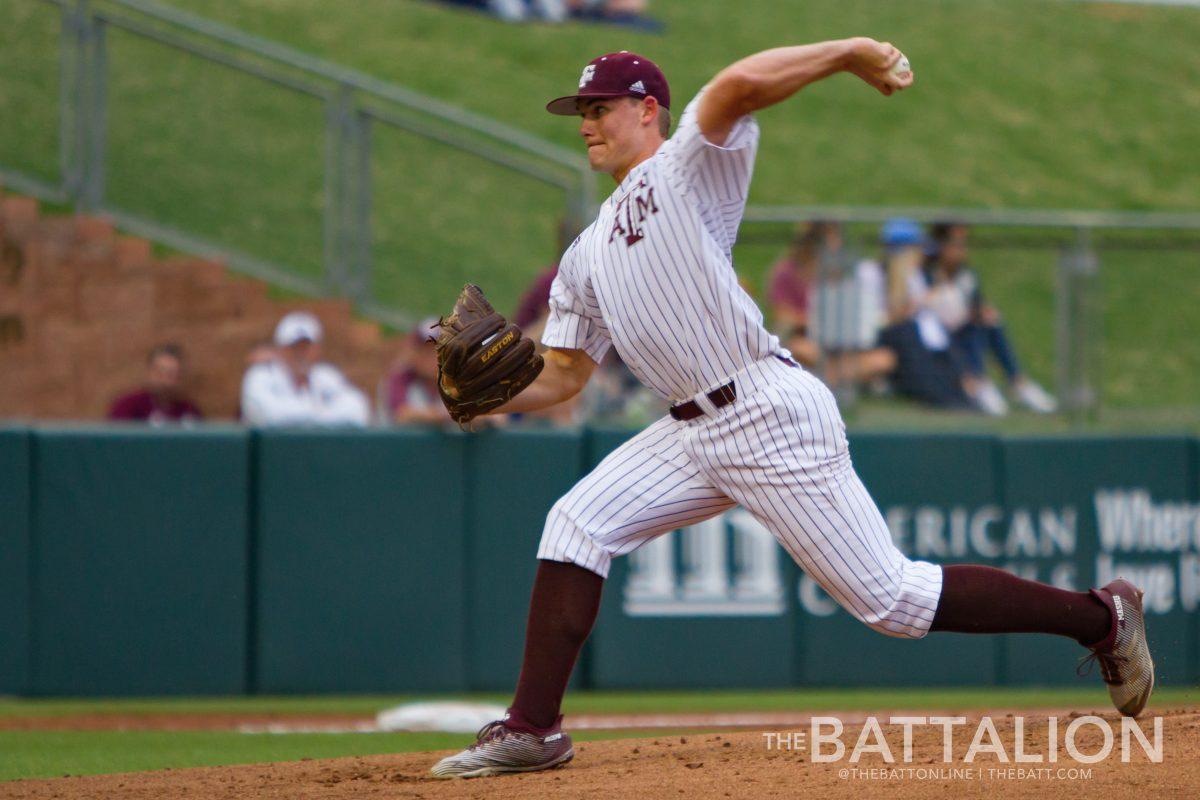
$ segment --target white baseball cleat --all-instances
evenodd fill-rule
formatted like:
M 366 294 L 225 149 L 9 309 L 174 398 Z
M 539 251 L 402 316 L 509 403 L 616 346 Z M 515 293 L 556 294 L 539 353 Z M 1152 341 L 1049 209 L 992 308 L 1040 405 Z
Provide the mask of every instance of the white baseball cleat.
M 549 769 L 569 762 L 575 755 L 570 737 L 561 731 L 561 720 L 557 721 L 549 733 L 539 734 L 507 728 L 504 720 L 497 720 L 486 725 L 477 733 L 477 741 L 462 752 L 442 759 L 431 770 L 433 776 L 440 778 L 473 778 L 509 773 L 529 772 Z
M 1122 715 L 1136 717 L 1144 708 L 1154 688 L 1154 667 L 1148 645 L 1142 600 L 1143 592 L 1126 580 L 1119 578 L 1099 589 L 1093 589 L 1091 593 L 1108 607 L 1113 616 L 1113 628 L 1106 638 L 1091 648 L 1092 654 L 1081 661 L 1081 667 L 1094 661 L 1099 663 L 1102 676 L 1107 685 L 1113 704 Z

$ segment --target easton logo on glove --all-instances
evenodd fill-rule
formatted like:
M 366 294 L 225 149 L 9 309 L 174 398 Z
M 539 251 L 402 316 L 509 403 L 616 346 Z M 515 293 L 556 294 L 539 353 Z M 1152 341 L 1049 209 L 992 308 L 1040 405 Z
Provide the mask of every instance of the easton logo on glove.
M 463 288 L 450 315 L 439 320 L 440 332 L 435 343 L 439 374 L 438 381 L 439 393 L 453 420 L 464 426 L 474 418 L 502 406 L 530 385 L 542 371 L 544 364 L 532 341 L 523 337 L 521 331 L 493 309 L 478 286 L 469 283 Z
M 493 356 L 497 353 L 504 347 L 510 344 L 518 334 L 515 330 L 506 334 L 502 340 L 490 346 L 488 350 L 481 355 L 480 360 L 485 363 Z

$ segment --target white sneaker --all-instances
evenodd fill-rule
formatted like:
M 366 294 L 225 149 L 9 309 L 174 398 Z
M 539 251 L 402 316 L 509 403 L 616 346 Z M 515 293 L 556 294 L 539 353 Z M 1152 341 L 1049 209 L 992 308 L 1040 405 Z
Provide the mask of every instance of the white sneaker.
M 1023 379 L 1012 388 L 1016 399 L 1029 409 L 1037 413 L 1049 414 L 1058 410 L 1057 400 L 1040 386 L 1031 380 Z
M 1008 405 L 999 389 L 993 382 L 986 380 L 979 384 L 974 397 L 976 405 L 986 414 L 993 416 L 1005 416 L 1009 411 Z
M 488 7 L 491 12 L 502 20 L 508 22 L 520 22 L 525 21 L 528 17 L 528 10 L 524 0 L 488 0 Z
M 541 18 L 546 21 L 554 23 L 561 23 L 567 20 L 568 15 L 568 11 L 565 3 L 561 0 L 532 0 L 532 6 Z

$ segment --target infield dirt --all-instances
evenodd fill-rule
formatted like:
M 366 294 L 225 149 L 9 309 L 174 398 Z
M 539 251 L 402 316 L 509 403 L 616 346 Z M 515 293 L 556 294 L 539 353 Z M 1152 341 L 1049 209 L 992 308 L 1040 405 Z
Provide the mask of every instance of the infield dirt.
M 1122 763 L 1118 718 L 1106 715 L 1117 735 L 1111 755 L 1096 764 L 1080 764 L 1061 746 L 1068 719 L 1059 719 L 1058 763 L 1001 763 L 995 754 L 985 752 L 969 764 L 963 758 L 977 725 L 973 721 L 955 730 L 952 760 L 944 764 L 941 728 L 915 727 L 911 762 L 904 763 L 901 728 L 887 725 L 886 711 L 879 716 L 896 763 L 887 764 L 879 753 L 864 754 L 856 765 L 847 760 L 863 725 L 848 723 L 841 737 L 848 757 L 832 763 L 813 763 L 808 748 L 769 747 L 763 732 L 718 733 L 579 743 L 575 760 L 564 768 L 542 773 L 470 780 L 440 781 L 428 777 L 428 768 L 440 754 L 423 753 L 0 783 L 0 797 L 25 800 L 93 798 L 220 800 L 239 798 L 422 798 L 601 798 L 619 796 L 647 800 L 654 798 L 736 798 L 811 797 L 823 799 L 982 797 L 997 793 L 1016 798 L 1118 797 L 1123 798 L 1194 798 L 1200 795 L 1200 711 L 1189 709 L 1163 712 L 1163 762 L 1154 764 L 1131 740 L 1132 758 Z M 1048 725 L 1045 713 L 1025 716 L 1024 751 L 1033 755 L 1048 753 Z M 1015 719 L 1010 715 L 993 717 L 999 740 L 1011 759 L 1015 750 Z M 1098 752 L 1104 741 L 1098 726 L 1082 726 L 1074 740 L 1083 754 Z M 1153 718 L 1145 717 L 1140 726 L 1153 740 Z M 860 771 L 860 778 L 846 773 L 851 767 Z

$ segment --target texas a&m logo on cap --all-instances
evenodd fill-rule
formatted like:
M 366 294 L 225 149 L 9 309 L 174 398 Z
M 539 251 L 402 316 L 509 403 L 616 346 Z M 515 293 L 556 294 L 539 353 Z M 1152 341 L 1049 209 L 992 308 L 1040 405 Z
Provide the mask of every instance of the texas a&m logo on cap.
M 582 69 L 576 93 L 553 99 L 546 107 L 551 113 L 574 116 L 580 113 L 579 100 L 626 97 L 644 98 L 654 97 L 660 106 L 670 109 L 670 92 L 665 76 L 653 62 L 640 55 L 626 51 L 620 51 L 595 58 Z

